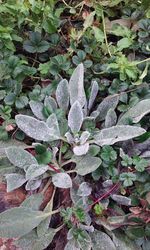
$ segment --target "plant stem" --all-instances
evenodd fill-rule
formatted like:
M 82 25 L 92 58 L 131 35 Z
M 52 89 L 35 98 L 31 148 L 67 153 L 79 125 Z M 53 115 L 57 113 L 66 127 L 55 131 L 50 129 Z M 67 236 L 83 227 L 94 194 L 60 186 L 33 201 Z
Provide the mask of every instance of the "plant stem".
M 110 56 L 111 57 L 112 56 L 110 51 L 108 42 L 107 38 L 106 29 L 105 22 L 104 13 L 102 9 L 102 18 L 103 30 L 104 34 L 105 42 L 107 49 L 108 53 Z
M 55 172 L 60 173 L 61 171 L 60 170 L 55 168 L 53 165 L 49 164 L 48 164 L 50 168 L 54 170 Z
M 59 157 L 58 162 L 60 166 L 61 164 L 61 158 L 62 154 L 61 150 L 63 143 L 63 141 L 61 141 L 60 144 L 59 155 Z
M 146 62 L 150 61 L 150 58 L 147 58 L 143 60 L 138 62 L 135 62 L 135 65 L 138 65 L 143 63 Z
M 74 169 L 72 170 L 66 171 L 66 173 L 75 173 L 77 171 Z
M 46 184 L 41 193 L 44 194 L 47 189 L 51 183 L 51 179 L 49 179 Z
M 62 167 L 70 163 L 75 162 L 71 159 L 69 160 L 68 160 L 62 163 L 61 166 Z

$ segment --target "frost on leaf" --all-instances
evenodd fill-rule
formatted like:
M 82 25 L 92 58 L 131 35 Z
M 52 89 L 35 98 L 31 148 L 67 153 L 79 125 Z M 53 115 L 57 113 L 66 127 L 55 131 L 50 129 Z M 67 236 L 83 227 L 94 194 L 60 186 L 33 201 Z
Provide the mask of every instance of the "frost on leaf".
M 117 142 L 122 141 L 128 140 L 136 137 L 141 135 L 146 132 L 144 129 L 139 127 L 126 125 L 119 125 L 109 128 L 103 129 L 98 133 L 94 136 L 95 142 L 97 144 L 100 146 L 107 145 L 112 145 Z
M 138 123 L 144 116 L 150 112 L 150 99 L 145 99 L 147 100 L 143 100 L 138 103 L 127 111 L 120 119 L 118 123 L 119 124 L 126 124 L 127 120 L 127 119 L 131 119 L 133 123 Z
M 65 79 L 64 79 L 60 81 L 57 87 L 56 92 L 56 96 L 57 102 L 60 108 L 64 110 L 65 112 L 68 108 L 69 102 L 69 94 L 68 81 Z
M 79 102 L 77 100 L 72 106 L 69 112 L 68 117 L 68 125 L 70 128 L 72 132 L 73 134 L 74 132 L 74 134 L 79 132 L 83 122 L 83 113 L 82 108 Z
M 86 99 L 84 88 L 84 69 L 83 64 L 79 64 L 75 70 L 74 71 L 70 79 L 69 84 L 70 103 L 71 105 L 72 106 L 75 101 L 78 101 L 81 105 L 82 108 L 85 105 Z
M 18 126 L 22 131 L 30 137 L 37 140 L 46 141 L 51 141 L 59 139 L 52 133 L 52 132 L 46 123 L 42 121 L 40 121 L 32 117 L 24 115 L 16 115 L 15 119 Z
M 72 186 L 72 181 L 70 177 L 67 173 L 59 173 L 52 176 L 52 181 L 55 186 L 61 188 L 71 188 Z
M 98 119 L 101 121 L 104 120 L 109 109 L 111 108 L 115 109 L 119 101 L 119 96 L 117 95 L 111 95 L 113 96 L 109 96 L 104 99 L 99 105 L 97 109 L 98 112 L 99 110 L 99 115 Z

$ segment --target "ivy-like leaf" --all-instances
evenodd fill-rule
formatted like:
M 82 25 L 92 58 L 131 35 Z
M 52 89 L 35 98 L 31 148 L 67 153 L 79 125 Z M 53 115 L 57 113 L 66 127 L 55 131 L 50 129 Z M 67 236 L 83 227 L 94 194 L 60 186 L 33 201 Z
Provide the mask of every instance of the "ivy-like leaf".
M 70 79 L 69 84 L 70 103 L 72 106 L 76 100 L 77 101 L 81 104 L 81 107 L 83 107 L 86 101 L 86 98 L 84 88 L 84 69 L 83 64 L 79 64 L 75 70 L 74 71 Z
M 133 123 L 138 123 L 144 116 L 150 112 L 150 99 L 146 99 L 141 101 L 131 108 L 122 116 L 118 122 L 118 124 L 126 124 L 126 120 L 129 119 L 131 119 Z
M 25 177 L 23 177 L 25 176 L 20 174 L 14 173 L 6 175 L 7 185 L 7 192 L 10 192 L 23 185 L 26 181 Z
M 105 119 L 107 113 L 110 108 L 115 109 L 119 101 L 119 96 L 117 95 L 111 95 L 113 96 L 109 96 L 104 99 L 99 105 L 97 109 L 99 112 L 98 120 L 99 119 L 101 121 Z
M 12 147 L 14 146 L 10 147 L 5 150 L 6 152 L 6 154 L 10 162 L 17 167 L 24 169 L 26 167 L 30 166 L 32 164 L 38 164 L 37 161 L 31 154 L 24 150 L 18 147 Z
M 38 120 L 32 117 L 25 115 L 24 115 L 18 114 L 20 115 L 16 115 L 15 119 L 18 126 L 22 131 L 32 138 L 37 140 L 46 141 L 50 141 L 57 140 L 58 138 L 48 126 L 45 122 L 41 121 Z
M 65 79 L 64 79 L 60 81 L 57 87 L 56 92 L 56 96 L 57 102 L 59 106 L 59 107 L 65 111 L 68 109 L 69 101 L 69 92 L 68 81 Z
M 79 102 L 77 100 L 76 103 L 75 101 L 73 105 L 72 105 L 68 115 L 68 125 L 70 128 L 72 132 L 73 133 L 75 134 L 79 132 L 83 122 L 83 113 L 82 108 Z
M 141 135 L 146 132 L 144 129 L 139 127 L 126 125 L 119 125 L 109 128 L 103 129 L 98 133 L 94 136 L 95 142 L 97 144 L 100 146 L 107 145 L 112 145 L 117 142 L 122 141 L 128 140 L 136 137 Z
M 52 176 L 52 181 L 55 186 L 61 188 L 66 188 L 64 189 L 68 188 L 71 188 L 72 186 L 72 181 L 70 177 L 67 173 L 59 173 Z

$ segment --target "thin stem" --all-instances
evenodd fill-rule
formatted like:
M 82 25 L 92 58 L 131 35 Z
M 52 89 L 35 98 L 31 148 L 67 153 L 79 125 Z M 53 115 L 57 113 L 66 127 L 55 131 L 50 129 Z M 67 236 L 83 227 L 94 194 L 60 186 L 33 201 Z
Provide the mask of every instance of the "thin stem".
M 59 155 L 59 157 L 58 162 L 60 166 L 61 164 L 61 160 L 62 154 L 61 150 L 63 143 L 63 141 L 61 141 L 60 144 Z
M 138 65 L 148 61 L 150 61 L 150 58 L 148 58 L 141 61 L 137 62 L 135 62 L 135 65 Z
M 50 164 L 48 164 L 50 168 L 54 170 L 56 173 L 60 173 L 61 171 L 59 169 L 55 168 L 56 167 Z
M 105 22 L 104 13 L 102 9 L 102 18 L 103 30 L 104 34 L 105 42 L 107 49 L 108 53 L 110 56 L 111 57 L 112 56 L 110 51 L 108 42 L 107 38 L 106 29 Z
M 51 179 L 49 179 L 46 184 L 41 193 L 44 194 L 47 189 L 51 183 Z
M 66 173 L 75 173 L 77 171 L 75 169 L 73 170 L 66 171 Z
M 68 160 L 62 163 L 61 166 L 62 167 L 70 163 L 75 162 L 71 159 L 69 160 Z

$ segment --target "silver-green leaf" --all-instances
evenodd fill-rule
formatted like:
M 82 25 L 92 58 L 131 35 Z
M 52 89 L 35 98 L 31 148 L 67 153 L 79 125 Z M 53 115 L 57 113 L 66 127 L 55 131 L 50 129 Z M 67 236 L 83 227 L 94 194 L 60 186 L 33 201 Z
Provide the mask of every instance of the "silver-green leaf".
M 45 173 L 49 168 L 49 166 L 47 165 L 31 164 L 33 165 L 30 165 L 26 172 L 26 180 L 29 180 L 34 179 L 39 176 Z
M 70 103 L 72 106 L 75 101 L 79 101 L 79 102 L 81 105 L 82 108 L 85 104 L 86 100 L 86 98 L 84 88 L 84 68 L 82 63 L 77 66 L 77 67 L 74 71 L 70 79 L 69 84 Z
M 92 155 L 87 154 L 87 155 L 80 157 L 75 157 L 76 167 L 75 169 L 79 175 L 83 176 L 90 173 L 94 171 L 100 166 L 102 162 L 100 158 L 91 156 Z
M 54 113 L 50 115 L 47 120 L 46 123 L 49 128 L 50 134 L 52 135 L 53 139 L 54 140 L 58 140 L 60 137 L 60 133 L 58 121 L 56 116 Z
M 38 101 L 31 100 L 29 103 L 31 109 L 33 113 L 37 118 L 41 120 L 45 120 L 45 118 L 43 114 L 43 110 L 44 106 L 42 102 Z
M 93 245 L 92 249 L 95 250 L 109 250 L 107 249 L 113 250 L 117 250 L 116 246 L 115 245 L 111 239 L 106 233 L 96 230 L 95 230 L 93 234 L 91 234 L 92 241 Z M 126 249 L 121 249 L 124 250 Z
M 33 228 L 37 227 L 39 223 L 47 217 L 49 216 L 49 214 L 44 212 L 31 210 L 30 208 L 22 207 L 18 207 L 16 208 L 8 209 L 0 214 L 0 237 L 3 238 L 15 238 L 20 237 L 30 232 Z
M 96 97 L 98 93 L 99 87 L 97 82 L 95 81 L 92 82 L 92 87 L 90 96 L 88 106 L 89 111 L 92 107 Z
M 107 128 L 111 127 L 115 125 L 117 120 L 117 116 L 114 110 L 113 109 L 109 109 L 106 115 L 105 120 L 105 128 Z
M 124 125 L 117 125 L 110 128 L 103 129 L 98 133 L 94 136 L 95 142 L 97 144 L 100 146 L 107 145 L 112 145 L 117 142 L 122 141 L 128 140 L 136 137 L 141 135 L 146 132 L 146 130 L 142 128 L 134 126 Z
M 30 116 L 24 115 L 18 114 L 20 115 L 16 115 L 15 120 L 16 118 L 16 122 L 19 128 L 30 137 L 37 140 L 46 141 L 51 141 L 56 140 L 54 134 L 51 134 L 52 131 L 51 131 L 46 123 L 42 121 L 40 121 Z
M 126 121 L 128 118 L 132 120 L 133 123 L 138 123 L 144 116 L 150 112 L 150 99 L 145 99 L 147 100 L 143 100 L 138 103 L 127 111 L 120 119 L 118 123 L 119 124 L 126 124 Z
M 68 109 L 69 101 L 69 92 L 68 81 L 65 79 L 64 79 L 60 81 L 57 87 L 56 92 L 56 99 L 59 106 L 59 107 L 65 111 Z
M 14 190 L 23 185 L 26 181 L 25 177 L 23 177 L 25 176 L 20 174 L 14 173 L 6 175 L 7 185 L 7 192 L 10 192 Z
M 79 102 L 77 100 L 76 103 L 75 101 L 73 105 L 72 105 L 68 115 L 68 125 L 70 128 L 72 132 L 73 133 L 75 134 L 79 132 L 83 122 L 84 116 L 83 118 L 83 113 L 82 108 Z
M 12 147 L 14 146 L 10 147 L 5 150 L 6 152 L 6 154 L 10 162 L 17 167 L 24 169 L 26 167 L 30 166 L 32 164 L 38 164 L 36 159 L 29 153 L 23 149 L 22 149 L 18 147 Z
M 55 186 L 61 188 L 66 188 L 64 189 L 68 188 L 71 188 L 72 186 L 72 181 L 70 177 L 67 173 L 58 173 L 52 176 L 52 181 Z
M 109 109 L 111 108 L 115 109 L 119 101 L 119 96 L 117 95 L 111 95 L 113 96 L 109 96 L 104 99 L 99 105 L 97 109 L 98 112 L 99 110 L 99 114 L 98 118 L 100 121 L 104 120 Z

